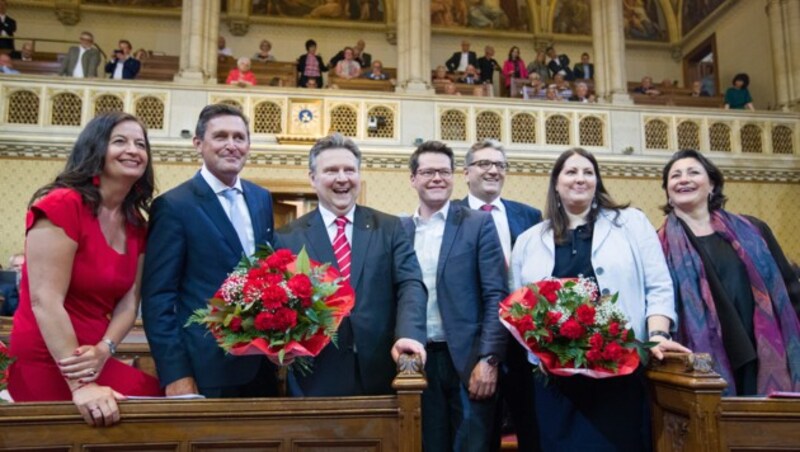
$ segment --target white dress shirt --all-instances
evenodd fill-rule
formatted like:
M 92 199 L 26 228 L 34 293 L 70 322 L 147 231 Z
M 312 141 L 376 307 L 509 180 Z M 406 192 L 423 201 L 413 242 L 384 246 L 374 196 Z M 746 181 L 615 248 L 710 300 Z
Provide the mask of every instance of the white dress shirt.
M 234 188 L 237 192 L 236 203 L 239 211 L 243 215 L 246 228 L 245 232 L 248 242 L 244 249 L 248 256 L 252 255 L 255 251 L 255 242 L 254 231 L 250 214 L 248 207 L 245 201 L 242 188 L 241 179 L 237 177 L 236 181 L 233 187 L 229 187 L 221 181 L 209 171 L 205 165 L 201 169 L 201 175 L 211 188 L 216 195 L 219 202 L 229 219 L 231 214 L 231 205 L 225 196 L 226 189 Z
M 112 78 L 113 79 L 118 80 L 122 80 L 123 78 L 123 73 L 124 61 L 119 59 L 118 59 L 116 63 L 114 72 Z
M 338 216 L 320 204 L 318 207 L 328 234 L 331 244 L 333 244 L 338 228 L 335 221 Z M 345 233 L 348 243 L 352 247 L 353 228 L 355 205 L 354 205 L 347 214 L 343 215 L 348 219 L 348 221 L 345 227 Z
M 457 71 L 462 72 L 466 71 L 467 67 L 469 64 L 469 52 L 462 52 L 460 62 Z
M 84 78 L 85 76 L 83 69 L 82 59 L 87 49 L 82 46 L 78 46 L 79 53 L 75 67 L 73 70 L 72 76 L 75 78 Z
M 498 197 L 491 203 L 492 207 L 491 213 L 498 233 L 507 265 L 509 264 L 511 256 L 511 235 L 506 208 L 500 197 Z M 482 206 L 486 205 L 487 203 L 469 193 L 468 198 L 469 207 L 474 210 L 480 210 Z
M 412 218 L 416 226 L 415 233 L 414 248 L 422 273 L 424 283 L 428 291 L 427 314 L 427 335 L 428 341 L 440 342 L 446 340 L 441 314 L 437 300 L 437 272 L 444 231 L 450 204 L 448 200 L 443 208 L 436 212 L 427 220 L 421 218 L 418 208 Z

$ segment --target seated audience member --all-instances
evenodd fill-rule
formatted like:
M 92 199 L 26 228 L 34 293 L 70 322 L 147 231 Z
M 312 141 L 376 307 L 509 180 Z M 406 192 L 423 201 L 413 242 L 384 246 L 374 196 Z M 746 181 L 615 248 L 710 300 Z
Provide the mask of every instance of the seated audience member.
M 256 79 L 254 74 L 251 69 L 251 60 L 246 57 L 240 57 L 237 61 L 237 68 L 231 69 L 226 80 L 226 84 L 231 85 L 236 85 L 240 87 L 256 86 Z
M 11 57 L 7 54 L 0 54 L 0 73 L 5 74 L 21 74 L 18 70 L 14 69 Z
M 565 78 L 562 74 L 556 74 L 553 80 L 560 97 L 565 100 L 572 96 L 573 94 L 570 84 Z
M 493 84 L 493 74 L 496 69 L 499 73 L 502 69 L 498 62 L 494 59 L 495 49 L 491 46 L 485 46 L 485 55 L 477 60 L 477 67 L 482 83 L 486 83 Z
M 2 297 L 4 301 L 0 305 L 0 316 L 4 316 L 9 317 L 13 316 L 19 303 L 19 292 L 22 269 L 25 259 L 24 254 L 20 252 L 11 256 L 9 260 L 9 270 L 15 271 L 17 276 L 15 283 L 0 287 L 0 297 Z
M 364 73 L 362 77 L 367 78 L 373 80 L 387 80 L 388 76 L 383 72 L 383 68 L 381 60 L 377 60 L 372 63 L 372 69 L 368 72 Z
M 527 100 L 543 99 L 545 94 L 545 85 L 540 76 L 538 72 L 533 72 L 529 74 L 528 79 L 530 83 L 530 86 L 524 86 L 521 91 L 523 98 Z
M 595 96 L 589 94 L 588 85 L 584 82 L 577 82 L 575 85 L 575 90 L 573 95 L 568 98 L 568 100 L 573 102 L 588 103 L 592 103 L 596 101 Z
M 10 55 L 12 59 L 24 61 L 33 61 L 33 54 L 34 52 L 33 47 L 33 43 L 27 42 L 22 44 L 20 51 L 12 51 Z
M 118 80 L 125 79 L 135 79 L 139 72 L 140 68 L 140 62 L 131 55 L 132 50 L 132 46 L 130 42 L 126 40 L 120 40 L 118 44 L 119 48 L 113 51 L 113 58 L 105 65 L 105 73 L 110 74 L 110 78 Z
M 557 88 L 556 84 L 551 84 L 546 87 L 545 93 L 545 100 L 552 101 L 564 101 L 564 99 L 560 97 Z
M 262 62 L 275 61 L 275 57 L 270 53 L 272 47 L 271 42 L 265 39 L 260 42 L 259 51 L 253 55 L 252 60 Z
M 449 72 L 465 72 L 467 67 L 469 65 L 477 66 L 477 57 L 476 53 L 470 50 L 470 42 L 464 39 L 461 43 L 462 52 L 456 52 L 446 61 L 445 65 Z
M 529 74 L 535 72 L 539 75 L 540 79 L 543 83 L 550 78 L 549 70 L 546 59 L 547 57 L 544 51 L 539 51 L 536 56 L 534 60 L 527 66 L 527 70 Z
M 328 71 L 328 67 L 324 65 L 322 57 L 317 54 L 317 43 L 312 38 L 305 42 L 306 53 L 297 58 L 298 86 L 303 87 L 308 87 L 307 82 L 311 79 L 315 79 L 315 88 L 321 88 L 323 84 L 322 73 Z
M 528 73 L 524 61 L 520 56 L 520 52 L 519 47 L 513 46 L 509 51 L 508 58 L 504 63 L 502 72 L 504 77 L 504 81 L 506 88 L 510 88 L 512 78 L 528 78 Z
M 93 34 L 87 31 L 83 31 L 79 36 L 80 46 L 71 46 L 63 60 L 59 75 L 66 76 L 70 76 L 74 78 L 93 78 L 98 76 L 98 67 L 101 61 L 101 55 L 98 49 L 94 47 L 94 41 Z
M 653 84 L 651 76 L 644 76 L 641 81 L 641 85 L 637 87 L 633 90 L 633 93 L 654 96 L 658 96 L 662 94 Z
M 674 89 L 677 85 L 677 81 L 668 78 L 664 78 L 661 83 L 662 93 L 665 93 L 670 91 Z
M 589 62 L 590 58 L 588 53 L 584 52 L 581 56 L 581 62 L 575 65 L 573 69 L 573 74 L 576 79 L 594 79 L 594 65 Z
M 555 75 L 561 73 L 565 78 L 565 79 L 570 81 L 574 79 L 574 75 L 569 66 L 570 60 L 568 56 L 564 54 L 560 55 L 557 55 L 555 48 L 551 46 L 546 49 L 547 60 L 547 64 L 550 71 L 550 77 L 555 79 Z
M 149 58 L 150 56 L 150 52 L 143 48 L 141 48 L 134 52 L 134 58 L 141 62 Z
M 448 95 L 452 95 L 459 96 L 462 94 L 457 90 L 457 87 L 455 83 L 450 80 L 446 80 L 448 81 L 444 83 L 444 94 Z
M 724 109 L 743 109 L 754 110 L 752 99 L 748 89 L 749 81 L 749 76 L 745 73 L 738 73 L 733 80 L 733 86 L 726 91 L 724 99 L 725 104 Z
M 692 91 L 690 94 L 691 97 L 708 97 L 711 95 L 706 91 L 704 90 L 702 86 L 702 82 L 699 80 L 697 80 L 692 83 Z
M 305 88 L 318 88 L 317 81 L 317 79 L 313 78 L 312 78 L 307 81 Z
M 218 55 L 220 56 L 229 57 L 233 57 L 233 53 L 231 49 L 227 47 L 226 46 L 226 40 L 221 34 L 218 38 Z
M 354 50 L 350 47 L 346 47 L 344 50 L 344 58 L 337 63 L 335 68 L 335 72 L 338 77 L 346 79 L 351 79 L 359 77 L 361 74 L 361 65 L 354 58 Z
M 476 84 L 480 83 L 480 78 L 477 72 L 476 67 L 472 65 L 468 65 L 466 70 L 462 76 L 458 80 L 459 83 L 472 84 Z
M 363 68 L 371 67 L 372 60 L 370 54 L 364 52 L 365 44 L 364 39 L 360 39 L 354 47 L 346 47 L 339 51 L 329 62 L 329 67 L 334 68 L 339 64 L 337 63 L 345 58 L 345 49 L 350 48 L 353 52 L 353 59 Z
M 447 75 L 447 70 L 444 66 L 440 65 L 435 69 L 435 71 L 433 79 L 434 82 L 442 82 L 450 80 Z

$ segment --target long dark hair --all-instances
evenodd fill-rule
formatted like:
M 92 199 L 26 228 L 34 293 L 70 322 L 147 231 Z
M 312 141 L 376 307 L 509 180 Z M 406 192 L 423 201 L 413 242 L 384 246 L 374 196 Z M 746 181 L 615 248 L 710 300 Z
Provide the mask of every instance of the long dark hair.
M 54 181 L 38 189 L 29 202 L 29 208 L 37 200 L 56 188 L 70 188 L 80 193 L 83 202 L 90 207 L 96 217 L 101 201 L 99 187 L 94 184 L 94 178 L 102 173 L 112 131 L 120 123 L 130 121 L 137 123 L 143 131 L 148 159 L 144 174 L 135 183 L 123 201 L 123 209 L 127 222 L 136 226 L 143 226 L 145 222 L 144 214 L 148 213 L 155 189 L 154 176 L 150 144 L 145 126 L 134 116 L 126 113 L 114 112 L 97 116 L 89 122 L 80 134 L 67 159 L 65 167 Z
M 709 196 L 708 205 L 709 212 L 723 208 L 727 200 L 723 192 L 724 186 L 724 176 L 720 169 L 698 151 L 691 149 L 676 151 L 662 170 L 662 185 L 667 201 L 661 208 L 665 214 L 669 214 L 674 210 L 673 206 L 669 204 L 669 196 L 667 189 L 669 174 L 673 165 L 678 161 L 683 159 L 690 158 L 697 160 L 704 168 L 713 187 L 712 191 Z
M 596 183 L 595 194 L 592 206 L 586 218 L 587 224 L 592 228 L 601 208 L 614 211 L 615 215 L 612 221 L 616 222 L 621 209 L 627 208 L 630 204 L 617 204 L 607 191 L 603 183 L 598 163 L 593 154 L 582 148 L 576 147 L 563 152 L 557 159 L 551 172 L 546 202 L 545 217 L 550 220 L 549 229 L 553 230 L 555 243 L 561 244 L 566 240 L 569 222 L 565 209 L 560 201 L 556 188 L 558 178 L 564 167 L 566 160 L 575 154 L 581 156 L 591 161 L 596 177 Z

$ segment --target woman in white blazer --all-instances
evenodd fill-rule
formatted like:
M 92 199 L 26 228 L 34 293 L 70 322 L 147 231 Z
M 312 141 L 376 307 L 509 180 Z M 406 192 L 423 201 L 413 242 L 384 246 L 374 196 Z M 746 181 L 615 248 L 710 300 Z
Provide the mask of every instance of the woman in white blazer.
M 520 235 L 513 249 L 511 263 L 513 289 L 550 277 L 594 277 L 602 294 L 619 293 L 618 303 L 629 319 L 638 340 L 657 342 L 651 353 L 661 359 L 664 351 L 689 351 L 671 340 L 670 332 L 676 319 L 672 281 L 655 230 L 641 211 L 615 203 L 603 185 L 599 167 L 593 155 L 582 148 L 574 148 L 560 154 L 551 173 L 546 208 L 546 220 Z M 634 451 L 651 449 L 647 395 L 643 373 L 640 369 L 631 375 L 606 379 L 592 379 L 584 376 L 560 377 L 551 376 L 546 386 L 540 377 L 534 378 L 536 406 L 542 450 L 619 450 Z

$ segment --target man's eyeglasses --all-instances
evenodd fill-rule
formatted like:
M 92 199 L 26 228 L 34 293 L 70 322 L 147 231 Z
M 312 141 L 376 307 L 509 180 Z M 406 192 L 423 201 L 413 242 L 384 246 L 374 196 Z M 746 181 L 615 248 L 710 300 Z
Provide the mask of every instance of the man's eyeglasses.
M 437 173 L 438 173 L 441 178 L 446 179 L 450 179 L 453 175 L 453 171 L 449 169 L 424 169 L 416 171 L 416 175 L 424 179 L 433 179 Z
M 468 165 L 471 166 L 476 166 L 482 170 L 486 171 L 490 170 L 492 166 L 496 167 L 498 171 L 505 171 L 508 167 L 508 163 L 501 161 L 483 160 L 479 160 L 473 162 Z

